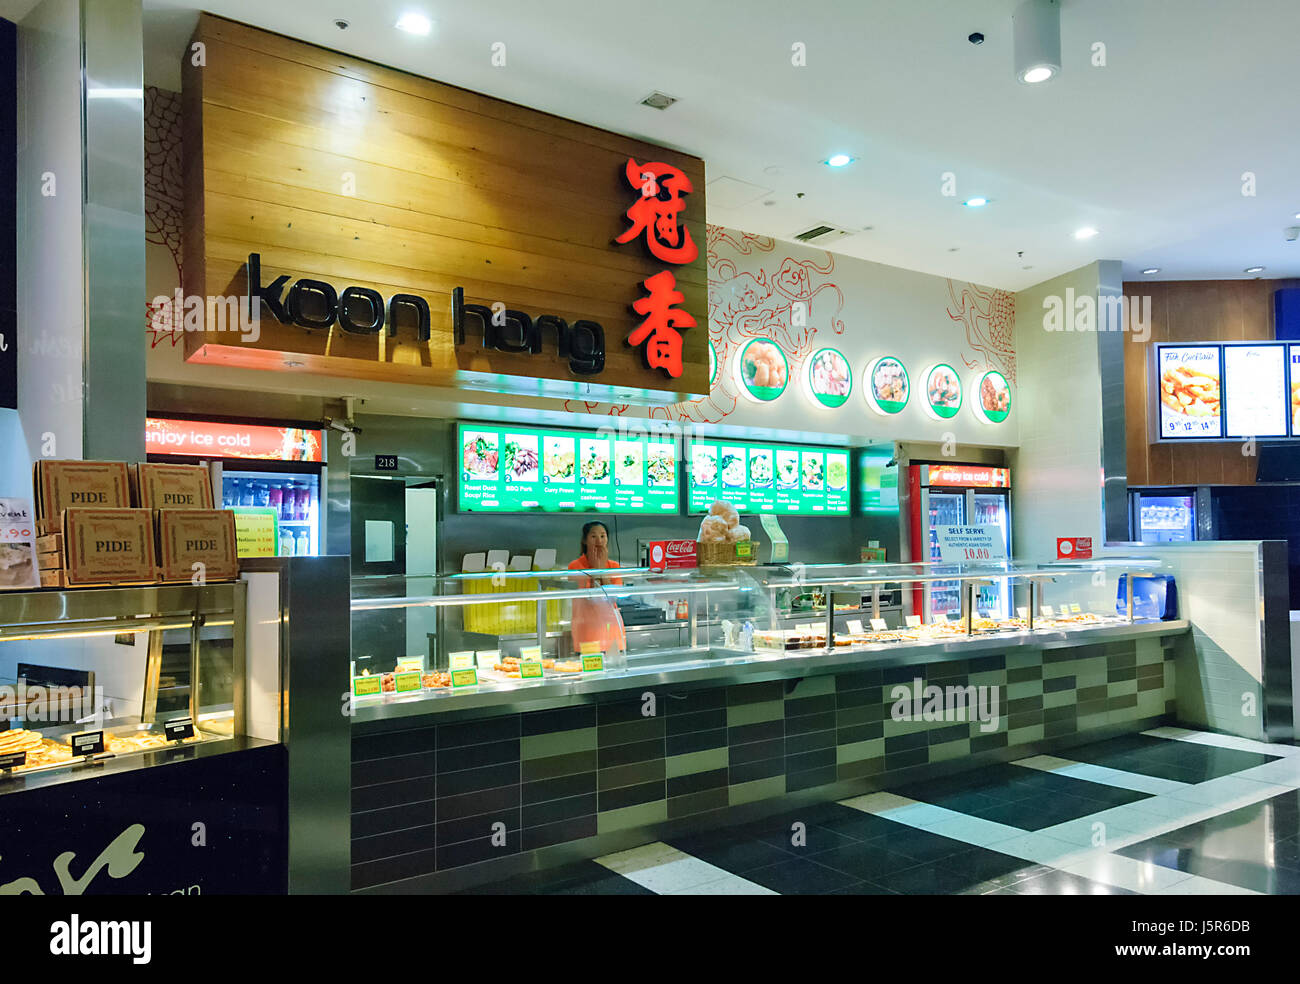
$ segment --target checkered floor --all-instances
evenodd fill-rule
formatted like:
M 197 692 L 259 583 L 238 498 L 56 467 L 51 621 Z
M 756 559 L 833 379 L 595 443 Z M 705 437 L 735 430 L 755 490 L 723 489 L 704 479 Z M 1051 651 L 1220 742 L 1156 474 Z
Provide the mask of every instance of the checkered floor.
M 513 894 L 1300 894 L 1300 748 L 1175 728 L 1160 729 L 1071 749 L 1068 758 L 1038 756 L 957 776 L 794 811 L 750 824 L 650 845 L 481 887 L 475 893 Z

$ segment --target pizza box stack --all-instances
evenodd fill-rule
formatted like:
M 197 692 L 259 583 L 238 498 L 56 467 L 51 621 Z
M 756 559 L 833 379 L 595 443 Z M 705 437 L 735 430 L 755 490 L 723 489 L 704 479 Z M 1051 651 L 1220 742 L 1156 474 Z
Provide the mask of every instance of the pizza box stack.
M 193 581 L 200 570 L 206 581 L 238 577 L 233 513 L 214 509 L 210 474 L 205 466 L 175 464 L 40 460 L 34 469 L 38 508 L 36 549 L 42 587 L 71 587 Z
M 116 462 L 39 459 L 34 466 L 37 509 L 37 556 L 42 587 L 121 583 L 120 573 L 129 573 L 134 583 L 155 581 L 155 576 L 146 576 L 143 563 L 130 564 L 121 562 L 127 553 L 119 537 L 122 511 L 130 512 L 131 502 L 130 472 L 126 463 Z M 122 554 L 113 564 L 101 565 L 85 556 L 88 531 L 85 522 L 97 519 L 87 514 L 109 513 L 110 526 L 103 531 L 103 555 Z M 70 562 L 67 517 L 69 512 L 74 513 L 79 538 L 76 570 Z M 137 544 L 136 553 L 142 553 L 146 547 Z M 89 543 L 93 555 L 95 542 L 92 538 Z M 152 561 L 152 545 L 148 544 L 149 557 Z
M 190 583 L 200 578 L 205 581 L 230 580 L 238 577 L 238 566 L 234 514 L 228 510 L 214 509 L 213 492 L 210 474 L 205 466 L 142 462 L 133 469 L 139 507 L 150 511 L 157 539 L 160 581 Z

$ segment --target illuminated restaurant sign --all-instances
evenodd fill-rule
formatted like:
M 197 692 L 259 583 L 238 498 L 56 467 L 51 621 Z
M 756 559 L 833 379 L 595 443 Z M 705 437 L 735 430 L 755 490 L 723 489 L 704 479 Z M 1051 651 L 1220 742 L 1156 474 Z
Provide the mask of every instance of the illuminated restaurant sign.
M 930 487 L 939 486 L 989 488 L 1010 488 L 1009 469 L 1001 467 L 991 467 L 967 465 L 929 465 L 928 482 Z
M 146 418 L 146 453 L 187 455 L 209 458 L 225 458 L 317 462 L 323 461 L 323 436 L 320 430 L 288 427 L 160 418 Z

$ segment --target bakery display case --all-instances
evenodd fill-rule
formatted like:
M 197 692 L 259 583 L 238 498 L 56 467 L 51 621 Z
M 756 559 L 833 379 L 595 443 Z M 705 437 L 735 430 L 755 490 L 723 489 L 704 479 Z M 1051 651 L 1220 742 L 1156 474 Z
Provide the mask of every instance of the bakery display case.
M 244 666 L 246 586 L 242 581 L 206 584 L 47 590 L 0 594 L 0 750 L 0 781 L 55 772 L 97 774 L 93 766 L 114 758 L 117 768 L 127 759 L 141 766 L 163 760 L 146 753 L 224 741 L 244 734 Z
M 1149 622 L 1167 622 L 1177 616 L 1173 585 L 1157 560 L 1109 557 L 1098 561 L 1035 565 L 1009 563 L 946 565 L 937 573 L 931 564 L 805 565 L 703 568 L 658 572 L 642 568 L 452 574 L 424 579 L 370 578 L 353 584 L 353 699 L 363 708 L 464 697 L 466 706 L 502 701 L 484 696 L 527 690 L 532 697 L 638 685 L 642 678 L 661 682 L 777 671 L 773 660 L 832 660 L 834 666 L 876 661 L 891 654 L 920 659 L 941 651 L 954 658 L 1000 646 L 1079 645 L 1085 635 L 1115 639 Z M 956 610 L 927 622 L 908 611 L 914 592 L 936 578 L 958 590 Z M 989 583 L 1008 585 L 1010 615 L 982 606 Z M 421 594 L 408 594 L 408 584 L 420 584 Z M 1126 585 L 1137 585 L 1130 602 Z

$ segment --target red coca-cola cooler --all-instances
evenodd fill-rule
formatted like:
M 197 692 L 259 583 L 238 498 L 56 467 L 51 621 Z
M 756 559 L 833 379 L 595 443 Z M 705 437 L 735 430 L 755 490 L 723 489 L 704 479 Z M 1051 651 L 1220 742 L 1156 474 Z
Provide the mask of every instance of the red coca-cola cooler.
M 699 565 L 695 540 L 663 540 L 652 541 L 647 545 L 646 565 L 651 570 L 657 572 L 695 568 Z

